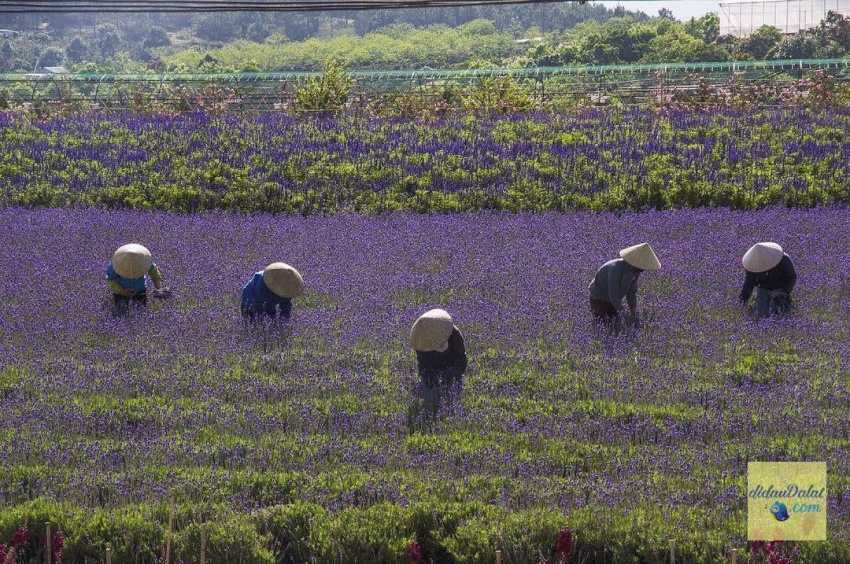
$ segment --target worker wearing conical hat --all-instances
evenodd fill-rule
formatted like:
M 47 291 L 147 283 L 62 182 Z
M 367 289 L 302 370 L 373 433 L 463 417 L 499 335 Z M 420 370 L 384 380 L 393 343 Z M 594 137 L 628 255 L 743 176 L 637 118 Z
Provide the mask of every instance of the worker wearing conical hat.
M 596 318 L 605 321 L 612 321 L 618 317 L 623 307 L 622 300 L 625 296 L 632 316 L 636 320 L 638 315 L 637 298 L 637 280 L 640 273 L 646 270 L 657 270 L 661 268 L 660 262 L 648 242 L 621 249 L 619 258 L 607 262 L 599 268 L 589 286 L 590 294 L 590 307 L 593 314 Z
M 742 263 L 745 270 L 745 279 L 739 298 L 743 304 L 747 304 L 755 288 L 755 308 L 757 315 L 766 316 L 772 313 L 785 313 L 791 306 L 791 299 L 790 295 L 796 282 L 796 273 L 791 259 L 784 252 L 781 246 L 772 242 L 761 242 L 752 246 L 745 254 L 742 259 Z
M 282 262 L 276 262 L 269 265 L 261 272 L 256 272 L 243 289 L 242 293 L 241 308 L 243 314 L 253 320 L 256 315 L 266 315 L 272 317 L 279 315 L 287 320 L 291 317 L 292 309 L 292 299 L 303 294 L 305 286 L 301 274 L 294 267 Z
M 411 347 L 416 351 L 419 374 L 425 387 L 448 386 L 460 384 L 468 363 L 463 337 L 448 313 L 441 309 L 433 309 L 420 316 L 413 325 L 410 332 Z
M 147 305 L 147 291 L 145 275 L 150 277 L 157 292 L 163 293 L 168 291 L 163 286 L 161 273 L 157 266 L 153 263 L 150 251 L 142 245 L 136 244 L 127 244 L 116 250 L 107 269 L 107 284 L 113 293 L 116 309 L 120 312 L 125 312 L 131 303 L 142 305 Z

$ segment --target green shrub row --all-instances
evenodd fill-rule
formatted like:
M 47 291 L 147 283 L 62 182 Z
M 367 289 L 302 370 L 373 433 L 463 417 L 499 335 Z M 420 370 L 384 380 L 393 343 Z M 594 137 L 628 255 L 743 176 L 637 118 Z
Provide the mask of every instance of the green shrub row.
M 262 508 L 250 515 L 231 513 L 223 505 L 201 509 L 187 505 L 176 506 L 170 556 L 174 562 L 197 562 L 201 548 L 201 524 L 205 523 L 205 553 L 207 562 L 273 563 L 278 562 L 340 562 L 384 564 L 409 562 L 408 547 L 415 542 L 420 545 L 423 561 L 492 564 L 496 550 L 501 550 L 505 563 L 536 563 L 550 559 L 558 562 L 557 539 L 562 530 L 571 529 L 574 540 L 572 562 L 632 562 L 659 563 L 668 561 L 669 541 L 675 539 L 677 559 L 683 562 L 725 562 L 732 547 L 725 544 L 726 533 L 713 532 L 701 538 L 675 536 L 676 521 L 710 519 L 710 510 L 694 508 L 690 511 L 658 507 L 655 511 L 635 510 L 607 518 L 591 508 L 576 509 L 567 516 L 557 509 L 514 510 L 480 503 L 433 503 L 403 505 L 384 503 L 362 508 L 346 508 L 336 514 L 308 502 Z M 44 523 L 50 521 L 64 533 L 63 561 L 100 560 L 111 547 L 114 562 L 152 562 L 162 557 L 167 534 L 168 508 L 165 504 L 108 510 L 89 510 L 40 499 L 0 512 L 0 539 L 9 539 L 22 524 L 30 528 L 29 540 L 20 554 L 35 562 L 43 556 Z M 850 546 L 836 542 L 790 544 L 797 555 L 795 562 L 837 563 L 850 561 Z M 736 549 L 746 552 L 742 531 L 733 531 L 742 539 Z

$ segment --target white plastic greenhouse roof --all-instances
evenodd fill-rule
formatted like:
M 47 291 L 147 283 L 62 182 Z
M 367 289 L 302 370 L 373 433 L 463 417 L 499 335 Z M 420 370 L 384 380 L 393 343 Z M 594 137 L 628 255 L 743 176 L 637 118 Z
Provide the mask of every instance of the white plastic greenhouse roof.
M 764 25 L 776 27 L 784 34 L 795 34 L 818 25 L 830 11 L 850 16 L 850 0 L 745 0 L 739 1 L 720 2 L 720 33 L 743 37 L 751 34 Z

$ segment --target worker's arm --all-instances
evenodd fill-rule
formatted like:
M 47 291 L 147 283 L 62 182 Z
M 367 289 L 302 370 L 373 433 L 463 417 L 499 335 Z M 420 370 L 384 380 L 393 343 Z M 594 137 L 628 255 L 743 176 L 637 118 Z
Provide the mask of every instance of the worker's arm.
M 118 280 L 119 276 L 114 270 L 111 264 L 110 264 L 107 270 L 107 285 L 113 293 L 126 297 L 132 297 L 136 294 L 134 291 L 123 287 Z
M 117 280 L 108 280 L 107 284 L 110 289 L 115 294 L 121 295 L 127 297 L 131 297 L 136 294 L 133 290 L 123 288 Z
M 609 301 L 618 312 L 622 310 L 622 299 L 619 294 L 620 279 L 623 274 L 623 268 L 614 266 L 608 268 L 607 275 Z
M 450 338 L 450 346 L 453 352 L 454 358 L 453 367 L 457 370 L 459 375 L 464 374 L 468 364 L 468 360 L 465 348 L 465 343 L 462 334 L 455 328 Z
M 744 283 L 740 294 L 739 299 L 744 302 L 748 301 L 756 284 L 756 274 L 751 272 L 746 272 Z
M 632 316 L 638 316 L 638 309 L 636 296 L 637 292 L 637 277 L 631 283 L 627 292 L 626 297 L 627 302 Z
M 279 298 L 279 302 L 280 314 L 287 319 L 290 319 L 292 310 L 292 299 L 288 298 Z
M 157 290 L 162 289 L 163 285 L 162 283 L 161 272 L 155 264 L 152 264 L 150 269 L 148 273 L 152 281 L 154 286 Z
M 782 291 L 790 295 L 796 283 L 796 273 L 792 261 L 786 256 L 781 263 L 782 265 Z

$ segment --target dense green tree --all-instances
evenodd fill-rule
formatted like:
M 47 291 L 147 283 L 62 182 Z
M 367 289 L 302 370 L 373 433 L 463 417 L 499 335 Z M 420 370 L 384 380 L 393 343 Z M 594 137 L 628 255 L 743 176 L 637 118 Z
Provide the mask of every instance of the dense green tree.
M 826 39 L 835 42 L 845 53 L 850 52 L 850 16 L 846 17 L 833 11 L 829 11 L 824 21 L 822 21 L 819 27 Z
M 692 36 L 701 40 L 707 44 L 715 42 L 719 36 L 720 26 L 719 16 L 714 13 L 710 13 L 700 18 L 692 18 L 684 24 L 684 28 L 685 32 Z
M 667 19 L 673 21 L 677 21 L 673 13 L 669 8 L 664 7 L 658 10 L 658 17 L 663 19 Z
M 64 62 L 65 56 L 64 50 L 55 46 L 50 46 L 43 50 L 39 58 L 39 67 L 41 68 L 49 66 L 59 66 Z
M 156 26 L 151 27 L 143 43 L 143 47 L 146 49 L 161 47 L 166 47 L 171 45 L 171 40 L 166 30 L 161 27 Z
M 649 48 L 643 57 L 642 62 L 647 63 L 682 62 L 700 62 L 723 61 L 729 60 L 730 55 L 727 50 L 716 44 L 707 44 L 701 40 L 684 33 L 657 36 L 651 43 Z
M 241 37 L 241 28 L 238 24 L 237 18 L 238 14 L 234 13 L 211 13 L 199 17 L 195 22 L 195 34 L 200 38 L 212 41 L 224 42 L 233 40 Z
M 15 54 L 14 50 L 11 45 L 10 41 L 8 39 L 4 41 L 2 48 L 0 48 L 0 69 L 4 70 L 10 70 L 13 58 Z
M 743 39 L 740 43 L 737 51 L 742 54 L 747 55 L 751 58 L 757 60 L 766 59 L 771 51 L 777 48 L 782 40 L 782 34 L 780 30 L 771 26 L 762 26 L 754 33 Z
M 121 44 L 120 36 L 118 35 L 117 31 L 113 31 L 109 30 L 104 32 L 100 37 L 98 41 L 98 47 L 102 58 L 105 59 L 112 58 L 117 52 Z
M 75 63 L 77 62 L 81 62 L 88 59 L 90 55 L 90 50 L 87 44 L 77 35 L 71 42 L 66 49 L 66 55 L 68 60 Z
M 812 58 L 816 56 L 819 46 L 817 41 L 812 34 L 801 34 L 784 38 L 781 42 L 771 53 L 771 58 L 780 59 L 795 59 Z

